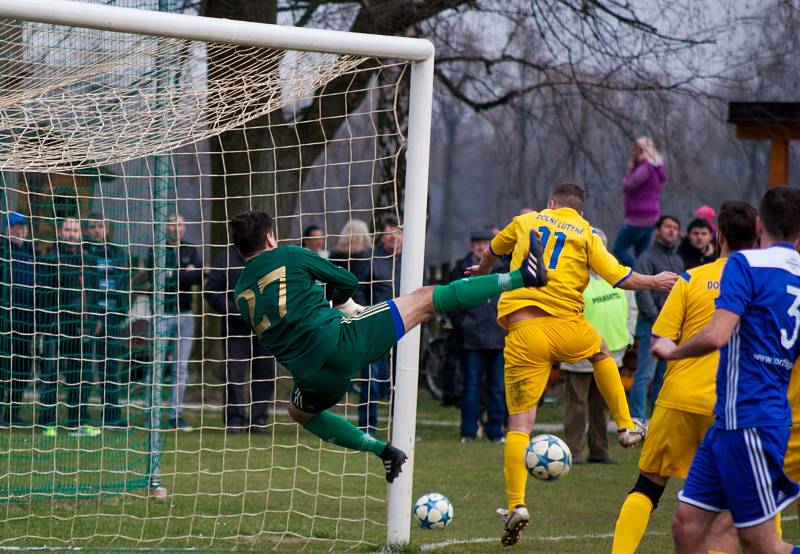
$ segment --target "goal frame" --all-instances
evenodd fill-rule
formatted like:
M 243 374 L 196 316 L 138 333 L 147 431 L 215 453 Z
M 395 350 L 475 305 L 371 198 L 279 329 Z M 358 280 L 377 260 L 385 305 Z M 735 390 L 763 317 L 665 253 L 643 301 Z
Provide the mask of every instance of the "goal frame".
M 411 62 L 405 186 L 403 237 L 403 258 L 401 268 L 400 294 L 407 294 L 421 286 L 423 281 L 434 63 L 434 46 L 430 41 L 423 39 L 293 27 L 84 3 L 68 0 L 0 0 L 0 17 L 4 18 L 117 32 L 247 46 L 404 60 Z M 402 474 L 389 487 L 387 518 L 387 544 L 408 544 L 410 533 L 419 360 L 420 330 L 418 326 L 406 334 L 397 347 L 393 412 L 392 443 L 409 455 Z

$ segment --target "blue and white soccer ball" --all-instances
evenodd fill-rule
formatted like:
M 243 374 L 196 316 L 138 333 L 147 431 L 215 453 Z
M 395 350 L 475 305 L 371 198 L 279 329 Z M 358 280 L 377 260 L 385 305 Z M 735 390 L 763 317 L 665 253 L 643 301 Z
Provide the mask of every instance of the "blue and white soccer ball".
M 432 529 L 443 529 L 449 525 L 453 518 L 453 507 L 451 502 L 444 495 L 437 493 L 429 493 L 420 497 L 413 506 L 413 514 L 417 519 L 423 528 Z
M 572 455 L 565 442 L 556 436 L 548 434 L 541 434 L 532 438 L 525 452 L 525 463 L 530 474 L 538 479 L 547 481 L 559 479 L 567 474 L 572 466 Z

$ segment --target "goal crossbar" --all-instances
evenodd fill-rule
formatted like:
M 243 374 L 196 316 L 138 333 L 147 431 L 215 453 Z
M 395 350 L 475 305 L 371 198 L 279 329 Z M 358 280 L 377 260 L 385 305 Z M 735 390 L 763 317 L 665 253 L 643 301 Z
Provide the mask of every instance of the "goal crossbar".
M 427 40 L 275 25 L 152 11 L 63 0 L 0 0 L 0 18 L 168 38 L 300 51 L 406 60 L 412 62 L 407 141 L 403 237 L 404 242 L 400 294 L 407 294 L 422 285 L 423 278 L 433 80 L 434 46 Z M 400 477 L 389 487 L 387 542 L 395 544 L 407 543 L 410 535 L 410 515 L 415 437 L 420 331 L 418 327 L 406 335 L 398 345 L 393 416 L 392 443 L 409 454 L 409 459 Z
M 99 30 L 257 47 L 354 55 L 381 58 L 396 58 L 411 61 L 422 61 L 432 58 L 435 49 L 430 41 L 422 39 L 295 27 L 198 16 L 78 2 L 69 0 L 0 0 L 0 18 L 19 19 L 49 24 L 91 28 Z

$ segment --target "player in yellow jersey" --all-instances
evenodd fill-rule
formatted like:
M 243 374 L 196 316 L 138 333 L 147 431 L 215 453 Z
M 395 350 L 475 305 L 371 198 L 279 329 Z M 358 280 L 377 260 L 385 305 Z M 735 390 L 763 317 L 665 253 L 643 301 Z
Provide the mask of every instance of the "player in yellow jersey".
M 788 387 L 788 398 L 792 412 L 792 424 L 786 453 L 784 461 L 784 471 L 789 478 L 800 483 L 800 360 L 797 360 L 793 366 Z M 800 501 L 797 502 L 798 515 L 800 515 Z M 795 246 L 800 252 L 800 241 Z
M 640 476 L 622 506 L 615 528 L 612 554 L 634 553 L 645 532 L 651 512 L 656 508 L 670 477 L 686 478 L 694 455 L 708 429 L 712 425 L 719 351 L 701 357 L 670 361 L 654 410 L 639 462 Z M 681 344 L 696 334 L 712 319 L 722 273 L 727 258 L 732 252 L 752 248 L 756 235 L 756 209 L 743 200 L 722 203 L 718 218 L 721 258 L 714 262 L 694 268 L 683 274 L 671 291 L 652 329 L 653 335 L 666 338 Z M 708 545 L 712 551 L 729 551 L 730 539 L 712 533 Z M 736 537 L 734 533 L 732 547 L 736 550 Z
M 787 450 L 784 461 L 784 470 L 787 476 L 796 482 L 800 482 L 800 359 L 793 365 L 788 391 L 788 396 L 792 412 L 792 425 Z M 797 502 L 798 514 L 800 514 L 800 501 Z
M 546 286 L 520 294 L 514 290 L 502 294 L 498 306 L 498 322 L 509 330 L 504 348 L 506 401 L 510 413 L 504 453 L 504 471 L 509 510 L 499 509 L 504 518 L 503 545 L 509 546 L 518 543 L 521 531 L 529 524 L 530 518 L 525 505 L 525 489 L 527 478 L 524 455 L 535 420 L 536 407 L 545 387 L 553 362 L 573 363 L 586 359 L 591 360 L 597 385 L 617 423 L 621 445 L 628 447 L 641 442 L 645 433 L 644 422 L 631 419 L 617 366 L 598 333 L 583 317 L 583 291 L 588 283 L 590 269 L 611 284 L 626 289 L 652 289 L 668 292 L 678 276 L 667 272 L 652 276 L 641 275 L 622 265 L 607 251 L 600 238 L 582 216 L 585 190 L 573 182 L 564 182 L 554 188 L 546 210 L 518 215 L 494 238 L 478 265 L 467 269 L 468 275 L 487 274 L 499 256 L 513 253 L 511 267 L 518 267 L 528 250 L 531 229 L 538 233 L 544 249 L 544 261 L 547 265 L 548 281 Z

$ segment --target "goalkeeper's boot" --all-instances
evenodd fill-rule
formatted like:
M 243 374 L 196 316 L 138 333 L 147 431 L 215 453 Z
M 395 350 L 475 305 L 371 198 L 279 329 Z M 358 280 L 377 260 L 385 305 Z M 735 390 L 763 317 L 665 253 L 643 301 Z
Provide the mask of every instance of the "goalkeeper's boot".
M 628 448 L 635 446 L 640 445 L 646 436 L 647 428 L 645 422 L 639 418 L 633 418 L 634 427 L 631 429 L 624 429 L 618 430 L 618 439 L 621 446 Z
M 541 287 L 546 285 L 548 281 L 547 272 L 543 257 L 543 249 L 538 235 L 535 230 L 531 230 L 529 235 L 530 241 L 530 246 L 529 251 L 522 263 L 519 269 L 524 283 L 526 287 Z
M 520 541 L 521 532 L 529 526 L 530 518 L 527 508 L 523 505 L 519 505 L 511 512 L 502 508 L 497 508 L 497 513 L 503 517 L 504 531 L 500 541 L 503 546 L 512 546 L 516 544 Z
M 407 461 L 407 455 L 401 450 L 392 446 L 391 444 L 387 444 L 386 446 L 379 456 L 383 462 L 385 470 L 385 477 L 388 482 L 392 483 L 402 471 L 402 465 Z

